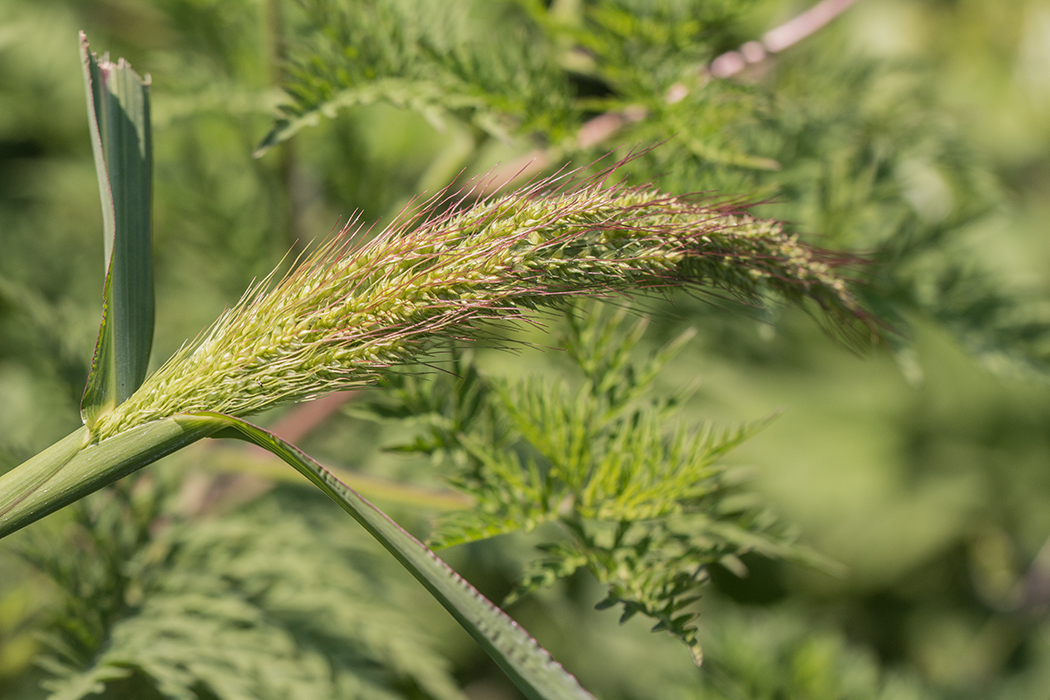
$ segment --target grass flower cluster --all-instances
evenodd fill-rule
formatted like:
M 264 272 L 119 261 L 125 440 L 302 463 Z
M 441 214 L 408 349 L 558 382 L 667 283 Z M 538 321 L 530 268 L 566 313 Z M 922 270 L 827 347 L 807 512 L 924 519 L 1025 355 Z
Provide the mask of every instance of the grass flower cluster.
M 557 179 L 546 180 L 509 195 L 490 197 L 466 208 L 467 194 L 441 195 L 405 213 L 387 229 L 363 243 L 368 233 L 350 224 L 277 283 L 267 280 L 252 289 L 196 342 L 180 351 L 113 412 L 101 417 L 92 432 L 102 440 L 131 427 L 176 414 L 206 410 L 244 416 L 278 405 L 370 383 L 386 370 L 412 361 L 439 339 L 477 336 L 480 321 L 523 318 L 526 310 L 555 305 L 573 295 L 601 296 L 634 289 L 698 286 L 715 293 L 754 300 L 770 290 L 794 301 L 815 300 L 826 316 L 846 326 L 865 316 L 835 267 L 842 261 L 803 245 L 773 222 L 755 219 L 730 206 L 674 197 L 648 188 L 630 188 L 610 182 L 611 171 L 598 178 L 559 186 Z

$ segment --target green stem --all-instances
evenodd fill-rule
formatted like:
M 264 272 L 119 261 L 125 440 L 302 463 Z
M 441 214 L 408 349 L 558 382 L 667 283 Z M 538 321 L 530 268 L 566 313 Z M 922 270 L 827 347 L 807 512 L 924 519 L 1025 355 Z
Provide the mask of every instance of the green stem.
M 219 427 L 212 421 L 186 416 L 178 416 L 147 423 L 97 443 L 91 443 L 88 429 L 83 427 L 17 467 L 0 476 L 0 538 L 5 536 L 119 479 L 124 476 L 216 431 Z

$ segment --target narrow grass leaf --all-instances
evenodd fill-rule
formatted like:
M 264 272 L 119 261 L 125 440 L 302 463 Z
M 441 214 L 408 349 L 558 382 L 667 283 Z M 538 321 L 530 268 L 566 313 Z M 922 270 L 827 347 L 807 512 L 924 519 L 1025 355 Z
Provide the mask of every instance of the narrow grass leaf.
M 91 54 L 85 35 L 80 33 L 80 49 L 86 89 L 91 136 L 102 203 L 106 268 L 103 315 L 90 373 L 80 409 L 89 427 L 131 395 L 142 382 L 146 374 L 153 334 L 154 300 L 151 243 L 152 153 L 150 129 L 149 78 L 141 79 L 122 58 L 115 63 Z
M 265 430 L 243 420 L 222 414 L 205 412 L 194 415 L 224 423 L 233 429 L 220 434 L 247 440 L 271 452 L 299 471 L 341 506 L 402 563 L 477 641 L 530 700 L 593 700 L 592 696 L 521 627 L 446 564 L 429 549 L 382 512 L 299 449 Z

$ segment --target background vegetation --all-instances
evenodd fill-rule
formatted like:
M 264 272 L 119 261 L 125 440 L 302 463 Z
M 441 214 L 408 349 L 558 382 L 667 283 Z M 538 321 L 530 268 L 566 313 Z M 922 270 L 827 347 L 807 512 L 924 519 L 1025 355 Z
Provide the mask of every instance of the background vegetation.
M 870 252 L 866 291 L 870 306 L 905 336 L 895 351 L 856 355 L 828 339 L 805 315 L 754 310 L 741 316 L 685 296 L 641 302 L 652 320 L 637 357 L 694 327 L 698 332 L 655 380 L 655 396 L 703 380 L 682 409 L 692 423 L 708 417 L 726 427 L 785 412 L 727 459 L 751 469 L 753 490 L 814 550 L 846 566 L 841 576 L 749 554 L 737 567 L 715 566 L 701 605 L 702 669 L 669 637 L 592 608 L 606 593 L 583 571 L 509 608 L 588 688 L 603 698 L 1033 698 L 1050 688 L 1050 393 L 1047 389 L 1050 172 L 1050 4 L 1043 0 L 862 1 L 831 27 L 738 79 L 693 86 L 681 101 L 665 99 L 688 70 L 776 25 L 807 5 L 796 2 L 553 3 L 563 18 L 544 27 L 542 3 L 455 5 L 407 23 L 404 2 L 382 3 L 353 22 L 356 4 L 200 0 L 6 1 L 0 9 L 0 467 L 10 468 L 62 436 L 79 420 L 77 409 L 97 326 L 102 275 L 99 208 L 76 45 L 76 30 L 153 77 L 158 363 L 294 249 L 306 248 L 359 209 L 365 221 L 388 219 L 410 198 L 543 147 L 556 165 L 668 141 L 630 164 L 630 178 L 677 192 L 709 191 L 748 196 L 820 245 Z M 109 697 L 515 697 L 515 692 L 444 612 L 328 503 L 258 455 L 201 444 L 0 544 L 0 697 L 87 697 L 102 682 Z M 404 484 L 373 483 L 375 498 L 416 532 L 427 534 L 433 517 L 462 503 L 429 458 L 381 450 L 405 442 L 403 423 L 374 423 L 375 397 L 359 397 L 311 428 L 301 445 L 329 461 Z M 450 549 L 442 554 L 494 600 L 509 594 L 541 537 L 514 535 Z M 251 154 L 272 128 L 279 83 L 297 84 L 294 118 L 345 86 L 358 85 L 347 105 L 257 160 Z M 523 347 L 513 353 L 477 350 L 477 365 L 487 377 L 572 373 L 563 357 Z M 578 126 L 596 113 L 640 105 L 647 115 L 597 145 L 573 145 Z M 550 335 L 524 328 L 520 339 L 552 345 Z M 604 9 L 573 26 L 574 12 L 596 5 Z M 129 676 L 118 662 L 133 655 L 137 666 Z M 589 53 L 563 55 L 562 47 L 581 44 Z M 264 418 L 271 426 L 294 414 L 284 411 Z

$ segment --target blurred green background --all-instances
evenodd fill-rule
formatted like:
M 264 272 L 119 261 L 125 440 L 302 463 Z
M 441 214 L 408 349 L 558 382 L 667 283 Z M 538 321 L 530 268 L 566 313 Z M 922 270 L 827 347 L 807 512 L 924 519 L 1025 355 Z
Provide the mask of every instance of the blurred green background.
M 799 313 L 760 323 L 683 297 L 650 301 L 654 342 L 695 325 L 700 334 L 659 381 L 668 388 L 702 378 L 689 413 L 730 423 L 786 412 L 732 457 L 752 469 L 755 488 L 818 550 L 848 567 L 841 578 L 755 558 L 745 579 L 716 569 L 700 619 L 707 662 L 699 671 L 673 641 L 590 608 L 602 595 L 582 576 L 511 609 L 556 656 L 603 698 L 1050 698 L 1050 349 L 1041 335 L 1018 336 L 1024 361 L 933 313 L 903 312 L 911 340 L 896 352 L 850 353 Z M 481 173 L 530 149 L 526 136 L 490 139 L 453 120 L 442 131 L 411 111 L 380 104 L 347 109 L 257 160 L 251 153 L 272 125 L 285 38 L 299 30 L 297 6 L 257 0 L 3 0 L 0 20 L 0 470 L 11 468 L 78 425 L 78 403 L 97 330 L 103 271 L 100 215 L 75 32 L 85 30 L 94 50 L 124 57 L 153 80 L 158 363 L 203 329 L 252 282 L 359 211 L 366 222 L 387 219 L 415 193 L 443 185 L 462 168 Z M 1050 287 L 1050 7 L 1048 0 L 862 0 L 834 24 L 776 60 L 774 71 L 746 77 L 743 84 L 776 96 L 754 120 L 778 120 L 777 143 L 755 138 L 757 152 L 777 152 L 785 169 L 744 178 L 724 169 L 691 181 L 657 148 L 650 176 L 673 191 L 713 182 L 771 199 L 762 212 L 785 218 L 823 244 L 870 251 L 907 224 L 894 207 L 906 208 L 925 223 L 954 220 L 933 255 L 951 256 L 1007 297 L 1024 299 L 1024 313 L 1045 313 Z M 244 493 L 216 514 L 181 516 L 182 549 L 140 550 L 155 526 L 110 552 L 122 596 L 99 629 L 142 611 L 127 585 L 136 575 L 120 557 L 172 577 L 210 567 L 215 578 L 185 584 L 209 600 L 253 599 L 269 614 L 287 610 L 276 591 L 281 570 L 314 572 L 295 585 L 316 587 L 319 605 L 296 615 L 329 615 L 351 627 L 368 624 L 354 606 L 414 629 L 420 650 L 388 649 L 371 635 L 360 666 L 333 665 L 319 632 L 310 640 L 319 657 L 270 667 L 293 688 L 273 697 L 440 697 L 450 681 L 478 700 L 515 697 L 514 692 L 438 607 L 374 552 L 354 526 L 321 501 L 287 484 L 256 498 Z M 50 547 L 89 580 L 101 545 L 66 537 L 67 513 L 0 543 L 0 698 L 48 697 L 38 684 L 54 672 L 35 664 L 69 602 L 56 585 L 15 551 Z M 433 486 L 439 481 L 422 465 L 381 452 L 383 433 L 340 412 L 305 439 L 305 449 L 354 468 Z M 530 544 L 523 539 L 451 550 L 447 556 L 488 595 L 504 594 Z M 800 11 L 807 3 L 764 0 L 751 4 L 722 36 L 745 41 Z M 158 467 L 155 488 L 184 503 L 198 466 L 219 460 L 202 449 Z M 482 354 L 486 369 L 502 373 L 540 370 L 552 363 L 540 352 Z M 852 65 L 889 67 L 887 80 L 872 81 L 823 76 Z M 298 658 L 303 637 L 291 631 L 257 658 Z M 268 542 L 258 557 L 289 557 L 276 571 L 248 571 L 253 538 Z M 434 510 L 385 502 L 420 533 Z M 864 168 L 835 129 L 866 133 Z M 342 674 L 373 679 L 380 692 L 320 682 Z M 160 697 L 129 680 L 113 697 Z M 199 697 L 265 697 L 251 686 Z M 891 163 L 897 188 L 887 195 L 878 167 Z M 262 673 L 233 662 L 213 678 Z M 325 555 L 333 547 L 345 549 L 337 571 Z M 302 539 L 269 532 L 283 521 Z M 925 264 L 920 258 L 914 276 L 920 297 Z M 354 570 L 371 572 L 360 584 L 347 582 Z M 426 646 L 450 658 L 445 668 Z

